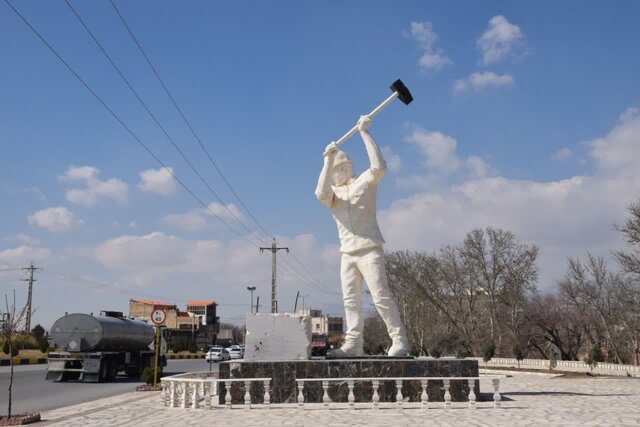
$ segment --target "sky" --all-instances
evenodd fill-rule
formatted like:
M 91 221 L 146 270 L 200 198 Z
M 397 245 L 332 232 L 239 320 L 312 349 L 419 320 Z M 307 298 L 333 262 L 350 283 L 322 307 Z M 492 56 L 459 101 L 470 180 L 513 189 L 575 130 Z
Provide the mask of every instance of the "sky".
M 26 303 L 26 273 L 18 268 L 36 265 L 32 323 L 48 328 L 64 312 L 128 311 L 129 298 L 161 300 L 183 307 L 190 300 L 215 299 L 221 321 L 240 324 L 252 301 L 246 286 L 255 286 L 261 312 L 270 309 L 271 253 L 258 250 L 271 245 L 272 236 L 291 252 L 278 251 L 278 310 L 292 312 L 299 291 L 298 307 L 316 307 L 329 314 L 342 314 L 337 230 L 330 212 L 313 196 L 326 144 L 337 139 L 390 94 L 389 85 L 400 77 L 416 100 L 407 107 L 396 100 L 375 119 L 370 131 L 383 150 L 389 170 L 378 192 L 378 218 L 388 251 L 407 250 L 433 252 L 445 245 L 456 245 L 474 228 L 497 227 L 513 232 L 520 242 L 540 247 L 538 289 L 550 293 L 564 274 L 567 257 L 584 257 L 588 252 L 611 259 L 611 252 L 626 247 L 614 225 L 624 220 L 627 206 L 640 198 L 640 38 L 639 2 L 568 1 L 564 2 L 357 1 L 114 2 L 163 83 L 158 80 L 110 2 L 4 0 L 0 10 L 0 296 L 15 294 L 18 307 Z M 343 144 L 359 174 L 369 166 L 364 147 L 358 134 Z M 11 2 L 74 72 L 70 71 L 9 7 Z M 152 114 L 145 109 L 74 14 L 74 10 Z M 183 119 L 162 84 L 187 120 Z

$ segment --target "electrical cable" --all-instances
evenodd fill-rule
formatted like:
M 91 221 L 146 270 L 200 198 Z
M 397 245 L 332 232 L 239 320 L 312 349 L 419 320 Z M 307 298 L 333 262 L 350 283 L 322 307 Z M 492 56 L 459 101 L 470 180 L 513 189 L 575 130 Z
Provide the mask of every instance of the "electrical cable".
M 13 5 L 9 0 L 4 0 L 5 2 L 28 27 L 65 66 L 118 122 L 145 150 L 150 155 L 161 165 L 164 170 L 168 173 L 201 205 L 237 235 L 254 246 L 260 246 L 253 242 L 239 232 L 218 215 L 206 204 L 169 168 L 165 164 L 124 122 L 76 71 L 68 63 L 38 31 L 31 24 Z
M 146 53 L 122 14 L 117 7 L 114 1 L 110 0 L 111 4 L 122 23 L 127 30 L 134 42 L 155 76 L 158 80 L 169 98 L 185 123 L 213 166 L 224 181 L 227 186 L 250 217 L 267 236 L 273 236 L 270 232 L 264 228 L 247 207 L 225 176 L 200 138 L 171 93 L 163 80 L 160 76 L 155 67 Z

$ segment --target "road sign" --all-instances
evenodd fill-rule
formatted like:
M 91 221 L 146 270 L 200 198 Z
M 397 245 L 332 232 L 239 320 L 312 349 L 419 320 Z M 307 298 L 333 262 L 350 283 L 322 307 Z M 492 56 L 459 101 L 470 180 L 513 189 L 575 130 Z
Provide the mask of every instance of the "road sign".
M 151 316 L 151 320 L 154 324 L 158 325 L 162 325 L 165 322 L 166 318 L 166 314 L 165 310 L 157 309 L 152 312 Z

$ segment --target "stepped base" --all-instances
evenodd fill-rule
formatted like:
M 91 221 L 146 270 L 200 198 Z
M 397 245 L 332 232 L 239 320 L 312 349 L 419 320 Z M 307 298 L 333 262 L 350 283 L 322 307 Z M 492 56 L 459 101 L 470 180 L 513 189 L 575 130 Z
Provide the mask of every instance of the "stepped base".
M 254 362 L 234 361 L 222 362 L 219 367 L 219 378 L 252 378 L 267 377 L 272 378 L 270 393 L 272 403 L 297 403 L 296 378 L 347 378 L 370 377 L 380 378 L 389 377 L 478 377 L 478 360 L 449 358 L 429 359 L 359 358 L 349 359 L 291 361 L 274 361 Z M 469 387 L 466 381 L 452 381 L 450 390 L 453 402 L 468 401 Z M 323 392 L 321 382 L 309 382 L 305 384 L 304 393 L 306 402 L 322 402 Z M 419 382 L 405 381 L 402 390 L 403 397 L 412 402 L 419 402 L 422 391 Z M 331 383 L 327 393 L 334 402 L 346 402 L 348 394 L 347 384 Z M 373 392 L 371 383 L 365 382 L 355 384 L 354 391 L 356 402 L 370 402 Z M 394 381 L 381 382 L 378 392 L 382 402 L 394 402 L 397 391 Z M 444 401 L 444 391 L 442 381 L 429 381 L 427 390 L 430 401 Z M 251 402 L 256 404 L 263 403 L 264 389 L 262 383 L 253 383 L 250 390 Z M 234 383 L 231 387 L 232 403 L 243 403 L 245 391 L 243 383 Z M 221 384 L 219 397 L 220 404 L 224 404 L 226 392 Z M 475 394 L 480 396 L 479 381 L 476 381 Z

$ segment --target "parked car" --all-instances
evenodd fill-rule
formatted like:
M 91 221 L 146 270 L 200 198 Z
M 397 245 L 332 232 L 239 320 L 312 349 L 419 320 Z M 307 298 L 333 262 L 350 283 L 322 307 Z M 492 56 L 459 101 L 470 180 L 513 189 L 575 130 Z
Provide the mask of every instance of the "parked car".
M 228 349 L 228 351 L 231 359 L 243 359 L 244 357 L 244 348 L 239 346 L 233 346 Z
M 214 347 L 209 350 L 204 359 L 208 362 L 218 362 L 232 359 L 231 358 L 230 353 L 225 349 L 221 347 Z

